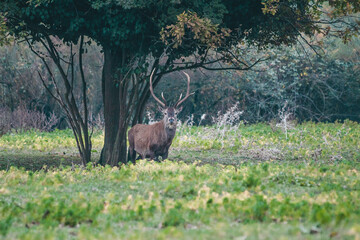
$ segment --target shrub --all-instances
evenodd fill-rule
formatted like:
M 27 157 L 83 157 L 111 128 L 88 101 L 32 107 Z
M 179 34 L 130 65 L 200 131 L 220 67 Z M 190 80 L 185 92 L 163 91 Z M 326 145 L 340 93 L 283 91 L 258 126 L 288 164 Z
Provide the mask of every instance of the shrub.
M 36 129 L 42 131 L 49 131 L 53 129 L 59 122 L 59 118 L 52 113 L 48 116 L 41 112 L 29 110 L 24 107 L 19 107 L 14 111 L 12 111 L 8 108 L 0 107 L 0 134 L 4 134 L 8 132 L 12 129 L 16 131 L 21 130 L 25 130 Z

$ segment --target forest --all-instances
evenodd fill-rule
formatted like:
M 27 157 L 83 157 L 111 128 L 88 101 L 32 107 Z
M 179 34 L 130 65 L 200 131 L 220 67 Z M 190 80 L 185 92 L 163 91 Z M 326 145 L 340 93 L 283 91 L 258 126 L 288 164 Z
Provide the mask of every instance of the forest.
M 162 1 L 148 0 L 110 1 L 92 0 L 5 0 L 0 2 L 0 239 L 324 239 L 360 239 L 360 38 L 360 1 L 261 0 Z

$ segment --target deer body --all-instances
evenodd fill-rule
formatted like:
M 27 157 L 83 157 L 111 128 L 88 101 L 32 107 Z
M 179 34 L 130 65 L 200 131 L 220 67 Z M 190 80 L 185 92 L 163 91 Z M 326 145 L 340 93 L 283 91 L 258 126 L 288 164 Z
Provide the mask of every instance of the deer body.
M 168 151 L 171 144 L 175 135 L 176 130 L 176 126 L 173 128 L 167 128 L 163 119 L 161 121 L 151 125 L 138 124 L 133 127 L 128 133 L 129 143 L 129 152 L 133 154 L 138 153 L 142 159 L 147 158 L 158 160 L 159 155 L 164 159 L 166 159 L 168 155 Z M 133 160 L 136 156 L 132 156 Z
M 155 100 L 160 104 L 161 108 L 160 108 L 164 116 L 164 118 L 160 121 L 151 125 L 138 124 L 134 126 L 130 129 L 128 133 L 129 147 L 129 158 L 134 164 L 136 157 L 136 153 L 138 153 L 140 158 L 144 159 L 145 158 L 155 159 L 157 162 L 160 155 L 164 161 L 168 156 L 168 152 L 176 133 L 177 115 L 183 108 L 178 106 L 194 93 L 189 93 L 190 78 L 188 74 L 184 73 L 187 77 L 188 83 L 186 95 L 182 100 L 182 94 L 174 107 L 169 107 L 166 105 L 166 101 L 162 93 L 163 102 L 156 97 L 153 92 L 152 83 L 152 79 L 155 69 L 150 76 L 150 91 Z

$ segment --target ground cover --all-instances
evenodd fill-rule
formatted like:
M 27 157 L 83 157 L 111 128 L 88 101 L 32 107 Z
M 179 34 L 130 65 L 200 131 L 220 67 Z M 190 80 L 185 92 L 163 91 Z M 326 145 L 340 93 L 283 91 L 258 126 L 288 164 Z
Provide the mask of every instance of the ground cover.
M 360 239 L 360 167 L 359 160 L 360 126 L 354 122 L 319 124 L 309 122 L 285 129 L 264 124 L 230 127 L 180 127 L 168 160 L 158 163 L 146 160 L 117 168 L 95 166 L 91 163 L 85 168 L 79 167 L 75 144 L 70 131 L 11 133 L 0 138 L 0 235 L 2 239 L 67 239 L 71 238 L 94 239 L 124 238 L 129 239 L 167 239 L 171 238 L 200 239 L 234 239 L 290 239 Z M 98 155 L 101 148 L 102 132 L 98 131 L 94 136 L 94 156 Z

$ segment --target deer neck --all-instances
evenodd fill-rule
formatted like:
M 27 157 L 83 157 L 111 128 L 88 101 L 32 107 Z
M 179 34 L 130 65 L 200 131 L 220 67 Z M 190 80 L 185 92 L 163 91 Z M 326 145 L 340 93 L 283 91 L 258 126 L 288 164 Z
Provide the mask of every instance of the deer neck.
M 161 122 L 162 126 L 163 125 L 165 136 L 168 139 L 173 139 L 175 135 L 176 131 L 176 126 L 172 127 L 174 128 L 169 128 L 165 123 L 163 119 Z

